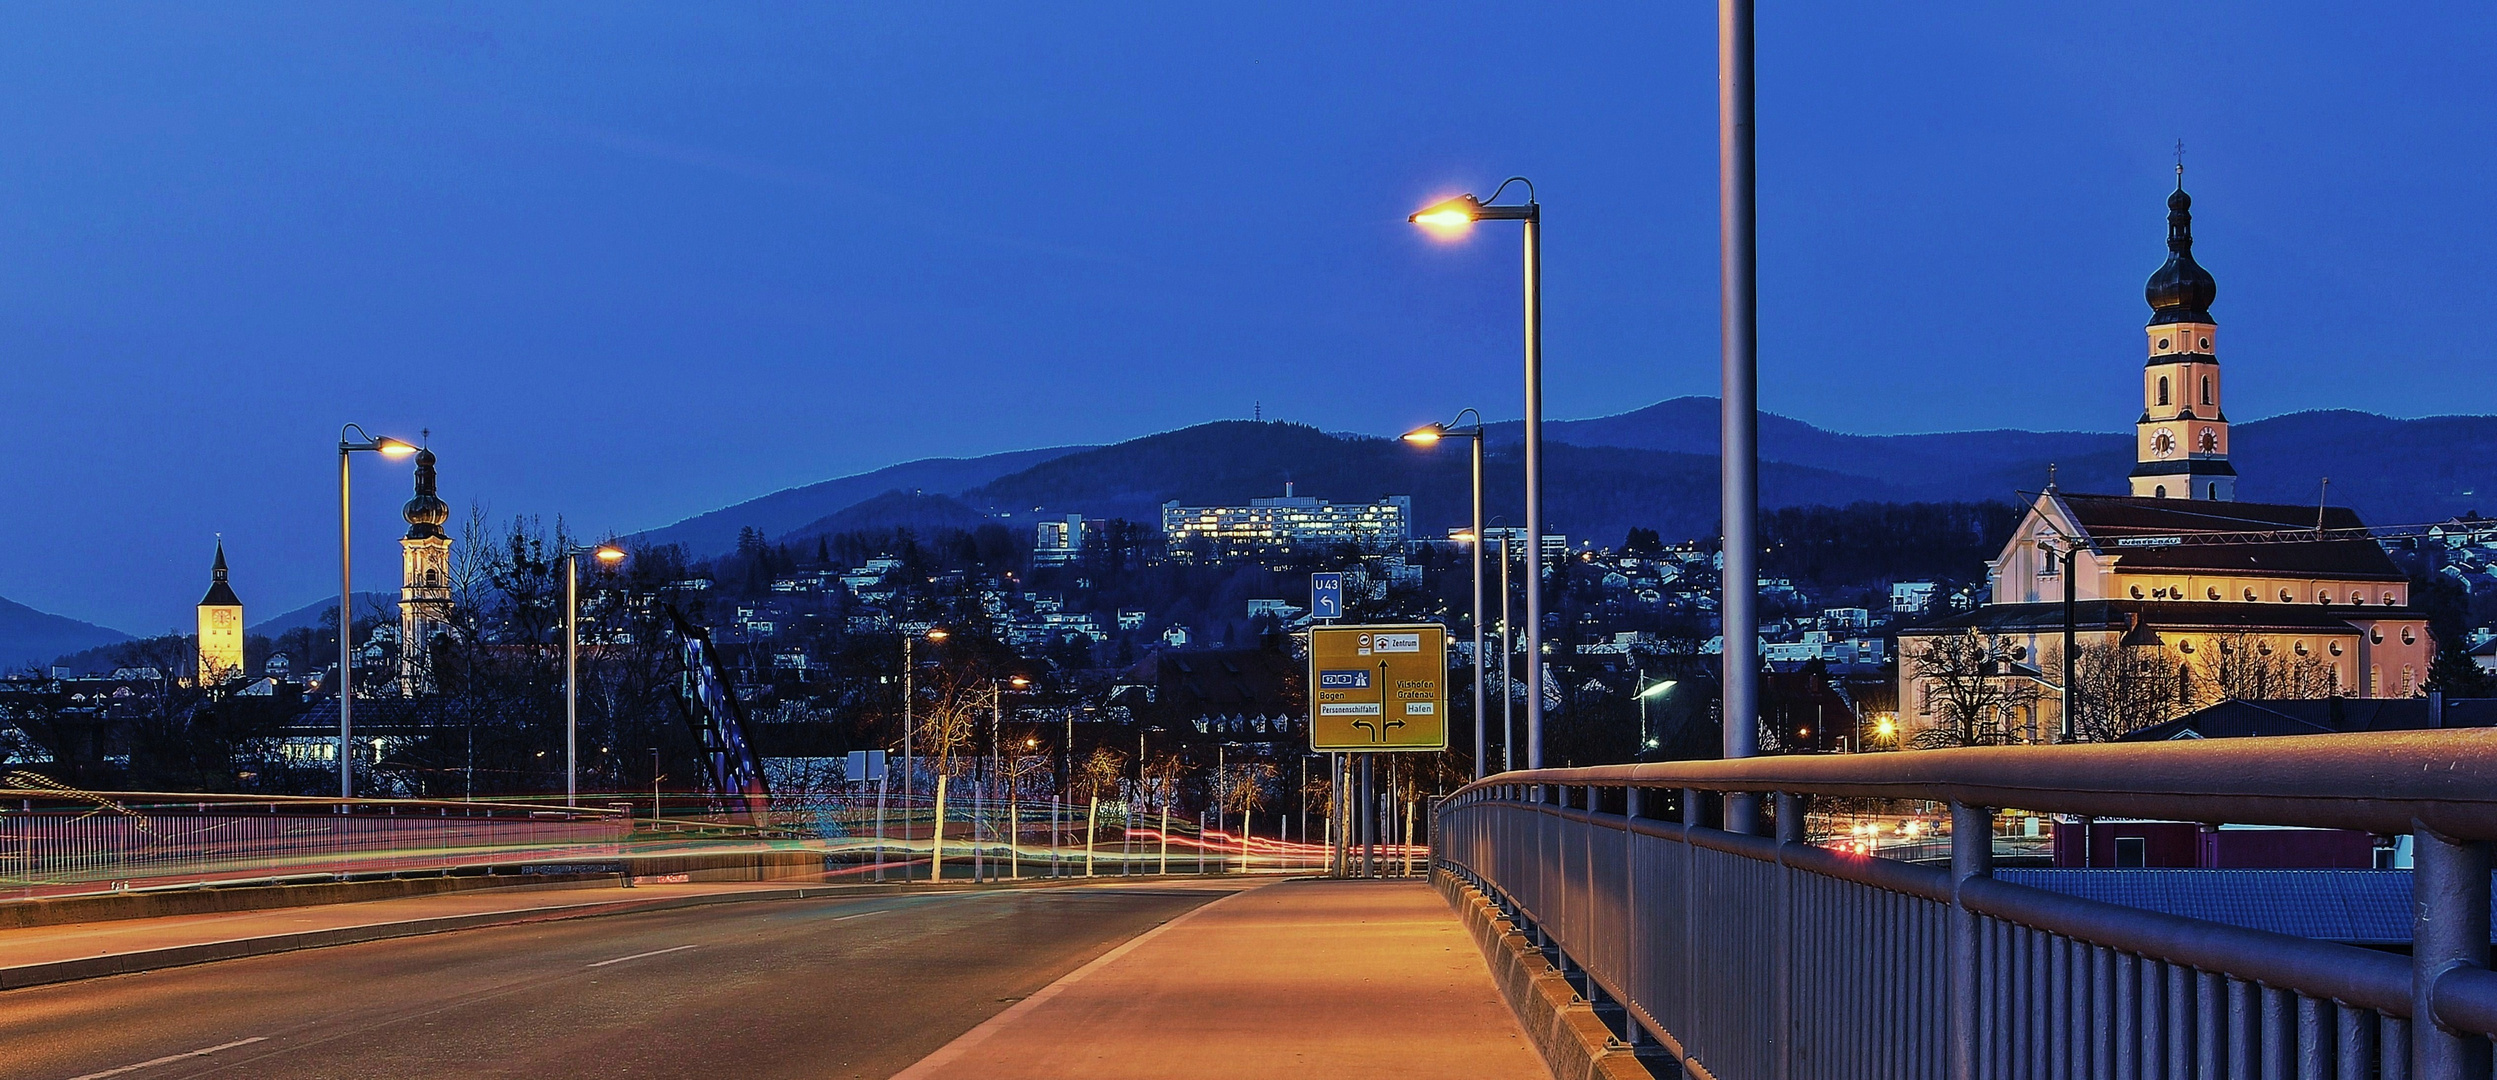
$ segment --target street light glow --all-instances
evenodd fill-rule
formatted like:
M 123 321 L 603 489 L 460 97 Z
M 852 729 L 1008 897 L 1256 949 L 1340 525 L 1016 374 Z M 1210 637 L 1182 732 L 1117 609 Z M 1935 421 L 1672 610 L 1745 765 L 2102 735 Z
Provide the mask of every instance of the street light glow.
M 394 458 L 405 457 L 416 453 L 419 448 L 399 440 L 385 437 L 377 440 L 374 449 L 384 456 Z
M 932 641 L 941 642 L 950 636 L 949 632 L 941 628 L 932 628 L 926 632 L 927 639 Z
M 1471 226 L 1480 216 L 1481 204 L 1474 196 L 1466 194 L 1431 205 L 1409 216 L 1411 222 L 1445 233 L 1459 233 Z
M 612 544 L 598 546 L 594 552 L 595 557 L 602 561 L 611 563 L 623 560 L 626 556 L 626 551 Z
M 1402 435 L 1403 440 L 1416 445 L 1428 447 L 1434 445 L 1444 437 L 1444 427 L 1438 424 L 1429 424 Z
M 1670 690 L 1678 684 L 1675 680 L 1664 680 L 1638 693 L 1639 698 L 1652 698 Z

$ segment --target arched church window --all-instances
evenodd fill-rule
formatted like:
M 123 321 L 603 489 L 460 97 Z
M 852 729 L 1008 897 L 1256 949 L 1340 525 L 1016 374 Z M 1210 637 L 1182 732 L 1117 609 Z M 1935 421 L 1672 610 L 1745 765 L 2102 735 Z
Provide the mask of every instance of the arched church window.
M 2200 381 L 2201 403 L 2206 406 L 2214 404 L 2211 380 L 2208 375 L 2203 375 Z
M 2216 481 L 2207 486 L 2206 498 L 2216 502 L 2218 498 Z
M 2162 375 L 2157 382 L 2157 392 L 2156 403 L 2160 405 L 2170 405 L 2170 386 L 2168 377 Z
M 2167 492 L 2164 485 L 2159 485 L 2154 487 L 2154 498 L 2167 498 Z

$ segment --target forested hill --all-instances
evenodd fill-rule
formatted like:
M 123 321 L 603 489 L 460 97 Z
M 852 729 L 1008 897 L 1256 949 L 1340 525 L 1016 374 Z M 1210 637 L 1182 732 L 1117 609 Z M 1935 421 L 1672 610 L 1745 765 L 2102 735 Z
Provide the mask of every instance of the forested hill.
M 2427 523 L 2473 510 L 2497 511 L 2497 417 L 2465 415 L 2399 419 L 2339 409 L 2287 414 L 2232 426 L 2231 458 L 2240 474 L 2239 499 L 2304 505 L 2318 499 L 2321 478 L 2330 476 L 2330 501 L 2353 507 L 2373 525 Z M 2134 454 L 2131 432 L 2038 432 L 2003 430 L 1864 437 L 1833 432 L 1765 413 L 1759 425 L 1763 460 L 1827 469 L 1878 482 L 1910 499 L 1939 501 L 2009 500 L 2043 485 L 2051 462 L 2067 491 L 2125 492 Z M 1719 428 L 1717 399 L 1685 396 L 1615 416 L 1546 423 L 1547 441 L 1716 455 Z M 1515 445 L 1520 425 L 1493 425 L 1494 445 Z
M 748 526 L 768 537 L 798 539 L 859 528 L 959 528 L 983 519 L 1022 530 L 1037 519 L 1073 513 L 1158 525 L 1161 503 L 1228 504 L 1281 494 L 1288 480 L 1299 494 L 1343 503 L 1409 494 L 1420 534 L 1431 535 L 1463 522 L 1467 509 L 1466 447 L 1455 440 L 1427 450 L 1390 438 L 1336 434 L 1285 422 L 1221 421 L 1102 446 L 925 461 L 781 492 L 644 534 L 643 543 L 683 542 L 696 557 L 728 550 Z M 2011 503 L 2044 485 L 2050 461 L 2066 490 L 2121 492 L 2132 464 L 2131 437 L 2125 433 L 1994 431 L 1885 436 L 1846 435 L 1774 415 L 1762 416 L 1762 499 L 1766 508 L 1882 502 Z M 2403 420 L 2345 411 L 2296 413 L 2235 426 L 2232 444 L 2244 500 L 2301 503 L 2314 501 L 2322 477 L 2331 476 L 2330 497 L 2382 525 L 2432 522 L 2471 510 L 2496 513 L 2497 417 L 2461 416 Z M 1618 543 L 1631 526 L 1657 529 L 1668 541 L 1716 534 L 1717 402 L 1677 398 L 1617 416 L 1547 423 L 1546 500 L 1552 528 L 1602 544 Z M 1514 524 L 1523 516 L 1517 424 L 1492 425 L 1488 513 Z

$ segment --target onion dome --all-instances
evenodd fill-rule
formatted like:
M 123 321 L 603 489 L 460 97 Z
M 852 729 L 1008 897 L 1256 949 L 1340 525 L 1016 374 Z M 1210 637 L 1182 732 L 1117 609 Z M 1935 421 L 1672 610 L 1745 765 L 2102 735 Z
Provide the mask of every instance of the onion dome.
M 403 517 L 410 523 L 407 539 L 428 539 L 446 536 L 443 526 L 450 515 L 448 505 L 436 495 L 436 456 L 428 449 L 421 449 L 415 457 L 415 495 L 403 506 Z
M 2149 325 L 2193 322 L 2198 323 L 2213 322 L 2208 310 L 2217 292 L 2213 276 L 2197 263 L 2192 254 L 2190 196 L 2182 190 L 2180 167 L 2178 189 L 2168 198 L 2169 216 L 2168 260 L 2148 279 L 2145 290 L 2146 299 L 2154 312 Z

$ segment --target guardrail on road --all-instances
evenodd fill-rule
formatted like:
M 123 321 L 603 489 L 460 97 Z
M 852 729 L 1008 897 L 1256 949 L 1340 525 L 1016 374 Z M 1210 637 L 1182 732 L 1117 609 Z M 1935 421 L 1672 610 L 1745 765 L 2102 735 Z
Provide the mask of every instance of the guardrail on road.
M 147 794 L 0 790 L 0 898 L 55 896 L 166 884 L 268 879 L 328 874 L 408 872 L 540 858 L 615 855 L 633 828 L 630 816 L 612 811 L 493 803 Z
M 1619 1003 L 1632 1040 L 1659 1042 L 1690 1077 L 1755 1080 L 1831 1077 L 2036 1077 L 2487 1078 L 2497 1018 L 2497 975 L 2489 971 L 2491 841 L 2497 841 L 2497 731 L 2443 731 L 2173 743 L 1988 748 L 1542 770 L 1496 775 L 1459 791 L 1440 807 L 1433 864 L 1481 889 L 1550 950 L 1587 996 Z M 2054 814 L 2352 829 L 2415 837 L 2415 923 L 2411 957 L 2119 907 L 1991 880 L 1993 814 L 2006 806 Z M 1803 824 L 1813 796 L 1950 802 L 1953 859 L 1948 870 L 1831 851 L 1803 842 Z M 1704 824 L 1714 798 L 1772 803 L 1774 835 L 1749 835 Z

